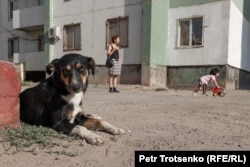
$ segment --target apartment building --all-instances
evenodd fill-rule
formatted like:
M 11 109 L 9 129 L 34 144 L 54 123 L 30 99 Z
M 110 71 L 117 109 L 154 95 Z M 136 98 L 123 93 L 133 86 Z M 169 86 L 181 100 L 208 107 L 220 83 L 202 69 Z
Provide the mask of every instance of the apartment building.
M 216 66 L 220 68 L 221 72 L 219 79 L 219 83 L 229 89 L 239 88 L 242 89 L 250 89 L 250 32 L 250 11 L 248 10 L 250 7 L 250 2 L 246 0 L 198 0 L 194 1 L 172 0 L 169 5 L 168 28 L 169 26 L 168 43 L 168 86 L 176 87 L 180 87 L 184 86 L 189 87 L 194 83 L 199 76 L 209 72 L 210 68 Z
M 45 70 L 44 57 L 44 37 L 43 33 L 44 29 L 44 4 L 43 0 L 4 0 L 0 2 L 1 22 L 0 36 L 1 42 L 1 50 L 0 59 L 5 60 L 19 64 L 21 63 L 25 65 L 24 66 L 26 77 L 28 79 L 40 80 L 40 79 L 45 77 L 44 70 Z
M 109 43 L 113 35 L 117 34 L 121 37 L 120 52 L 120 58 L 123 65 L 122 71 L 122 75 L 120 78 L 120 83 L 125 83 L 136 84 L 140 83 L 141 75 L 141 55 L 142 7 L 142 0 L 80 0 L 60 0 L 58 1 L 51 1 L 45 5 L 50 6 L 48 13 L 52 16 L 49 27 L 57 27 L 61 32 L 58 38 L 50 39 L 52 44 L 47 48 L 50 56 L 48 60 L 60 57 L 65 54 L 70 53 L 78 53 L 87 56 L 93 57 L 97 65 L 95 78 L 90 77 L 90 80 L 95 80 L 92 82 L 101 83 L 106 83 L 107 81 L 108 71 L 104 64 L 106 60 L 106 48 Z
M 45 77 L 45 65 L 55 58 L 59 58 L 63 55 L 69 53 L 77 53 L 94 58 L 97 65 L 95 77 L 89 77 L 92 83 L 106 83 L 108 73 L 104 65 L 106 57 L 106 47 L 112 35 L 118 34 L 122 37 L 120 53 L 123 66 L 120 83 L 139 84 L 160 87 L 183 88 L 191 88 L 195 86 L 198 78 L 202 75 L 207 74 L 211 68 L 216 67 L 220 68 L 221 72 L 219 83 L 229 89 L 239 88 L 244 89 L 250 89 L 250 52 L 249 48 L 250 42 L 250 14 L 249 10 L 250 4 L 247 0 L 194 0 L 190 1 L 184 0 L 58 0 L 54 1 L 46 0 L 1 0 L 0 5 L 0 37 L 1 41 L 0 50 L 0 59 L 11 61 L 17 64 L 24 64 L 26 77 L 27 80 L 38 80 Z
M 141 26 L 141 21 L 142 5 L 141 0 L 108 0 L 104 1 L 92 0 L 59 0 L 55 1 L 43 0 L 4 0 L 0 2 L 1 6 L 1 39 L 2 43 L 1 48 L 1 55 L 0 59 L 10 61 L 19 64 L 24 64 L 26 80 L 38 80 L 45 77 L 45 65 L 55 58 L 59 58 L 63 55 L 69 53 L 77 53 L 94 58 L 98 66 L 96 73 L 95 82 L 102 83 L 106 82 L 108 73 L 104 65 L 106 58 L 106 47 L 112 35 L 117 34 L 121 35 L 121 48 L 120 52 L 121 60 L 124 65 L 123 72 L 123 77 L 121 77 L 121 82 L 126 83 L 140 83 Z M 9 50 L 3 48 L 9 48 Z

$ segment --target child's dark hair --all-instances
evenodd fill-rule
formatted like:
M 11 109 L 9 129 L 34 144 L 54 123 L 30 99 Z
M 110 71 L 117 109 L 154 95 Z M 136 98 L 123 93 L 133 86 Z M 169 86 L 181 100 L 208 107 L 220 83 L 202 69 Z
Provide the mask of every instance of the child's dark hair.
M 210 72 L 211 75 L 215 75 L 219 73 L 221 71 L 217 68 L 213 68 Z
M 112 38 L 112 42 L 115 42 L 116 39 L 120 37 L 118 35 L 114 35 Z

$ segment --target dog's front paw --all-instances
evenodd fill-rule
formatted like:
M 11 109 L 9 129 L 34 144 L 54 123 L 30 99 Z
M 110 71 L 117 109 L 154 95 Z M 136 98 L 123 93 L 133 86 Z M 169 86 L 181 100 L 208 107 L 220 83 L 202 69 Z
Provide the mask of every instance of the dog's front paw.
M 101 129 L 105 131 L 114 135 L 121 135 L 125 133 L 125 130 L 124 130 L 120 128 L 118 128 L 105 121 L 102 121 L 101 124 L 102 129 L 101 127 Z
M 125 134 L 125 130 L 124 130 L 120 128 L 114 128 L 111 133 L 114 135 L 120 135 Z
M 85 139 L 87 142 L 88 143 L 94 145 L 99 145 L 97 146 L 104 144 L 105 141 L 103 137 L 92 133 L 92 134 L 89 135 L 85 137 Z
M 86 128 L 82 126 L 77 126 L 74 128 L 73 129 L 71 133 L 75 135 L 77 135 L 81 137 L 86 140 L 87 143 L 95 145 L 100 145 L 104 144 L 104 139 L 103 137 L 93 133 Z

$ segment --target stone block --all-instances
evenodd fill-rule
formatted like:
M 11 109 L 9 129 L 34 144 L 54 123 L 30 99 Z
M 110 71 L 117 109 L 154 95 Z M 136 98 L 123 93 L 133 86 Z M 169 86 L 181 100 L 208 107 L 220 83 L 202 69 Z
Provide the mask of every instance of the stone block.
M 20 125 L 19 97 L 20 89 L 21 89 L 20 78 L 19 74 L 16 69 L 14 65 L 14 64 L 4 61 L 0 61 L 0 128 L 11 127 L 18 128 Z

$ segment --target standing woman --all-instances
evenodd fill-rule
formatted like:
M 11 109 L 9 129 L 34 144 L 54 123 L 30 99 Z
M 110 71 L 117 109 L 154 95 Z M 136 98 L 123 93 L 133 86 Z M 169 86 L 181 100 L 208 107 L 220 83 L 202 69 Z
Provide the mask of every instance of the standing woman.
M 121 73 L 121 64 L 119 60 L 119 51 L 120 37 L 118 35 L 114 35 L 112 38 L 112 43 L 108 46 L 107 51 L 107 55 L 112 59 L 113 65 L 113 66 L 108 69 L 109 71 L 109 91 L 110 93 L 114 92 L 118 93 L 120 92 L 116 89 L 118 77 Z

